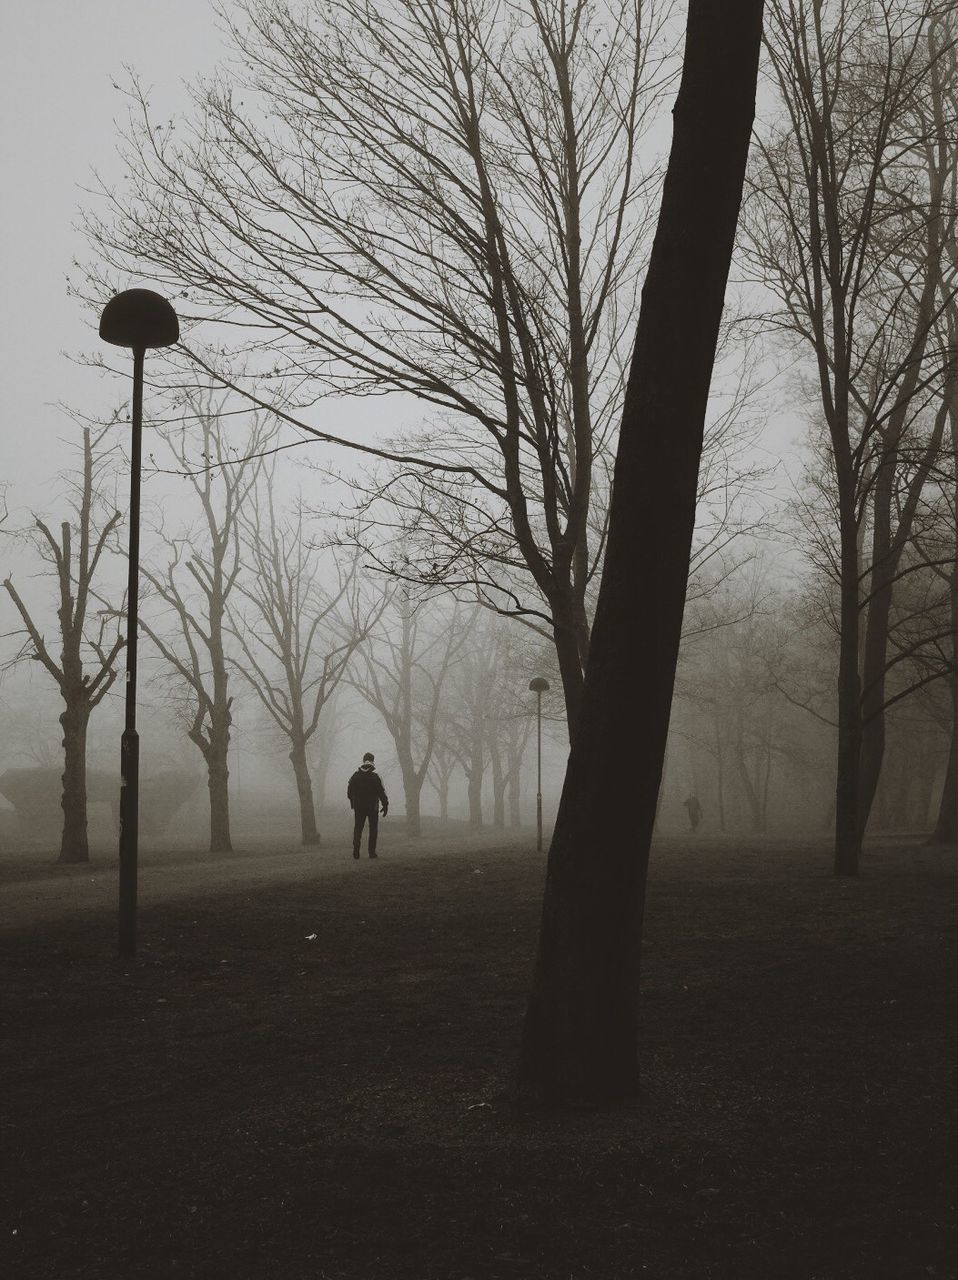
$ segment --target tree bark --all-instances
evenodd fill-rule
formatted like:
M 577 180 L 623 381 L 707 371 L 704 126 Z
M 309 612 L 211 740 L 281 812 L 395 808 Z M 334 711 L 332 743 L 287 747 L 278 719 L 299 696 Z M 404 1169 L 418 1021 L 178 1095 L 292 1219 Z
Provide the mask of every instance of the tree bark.
M 403 784 L 406 818 L 406 834 L 413 836 L 421 836 L 421 794 L 424 776 L 414 765 L 410 752 L 405 759 L 405 753 L 400 752 L 400 767 Z
M 62 791 L 63 827 L 58 862 L 72 864 L 89 862 L 86 768 L 86 756 L 89 709 L 81 692 L 79 700 L 65 692 L 66 707 L 59 717 L 63 729 L 64 769 L 62 777 Z
M 315 847 L 321 845 L 320 835 L 317 827 L 312 782 L 308 764 L 305 740 L 295 740 L 289 755 L 296 784 L 299 803 L 301 826 L 301 841 L 304 846 Z
M 569 735 L 571 741 L 579 711 L 583 690 L 583 671 L 579 639 L 571 603 L 552 603 L 553 615 L 553 635 L 564 698 Z
M 478 767 L 474 766 L 467 775 L 467 788 L 469 811 L 469 820 L 470 826 L 478 830 L 483 826 L 482 794 L 483 770 L 480 763 Z
M 933 832 L 929 839 L 929 844 L 958 844 L 958 670 L 954 665 L 947 678 L 951 702 L 951 729 L 950 746 L 938 816 Z M 953 634 L 952 659 L 953 665 L 958 655 L 958 641 L 953 638 L 958 635 L 958 573 L 952 573 L 951 578 L 951 611 Z
M 938 816 L 929 844 L 958 844 L 958 562 L 952 563 L 949 575 L 949 599 L 951 634 L 951 666 L 947 679 L 951 702 L 951 732 L 949 753 Z M 953 384 L 949 380 L 949 423 L 953 479 L 951 500 L 954 517 L 958 522 L 958 399 Z M 955 316 L 953 308 L 949 314 L 949 337 L 955 338 Z M 954 530 L 953 553 L 958 561 L 958 526 Z
M 534 984 L 525 1021 L 519 1070 L 519 1093 L 530 1101 L 550 1103 L 604 1102 L 634 1094 L 638 1088 L 637 999 L 641 927 L 650 844 L 663 765 L 690 559 L 706 407 L 737 221 L 754 110 L 762 11 L 762 0 L 690 0 L 682 81 L 673 112 L 674 131 L 660 214 L 644 288 L 615 468 L 607 547 L 584 688 L 550 853 Z
M 862 839 L 859 798 L 862 730 L 861 715 L 859 661 L 859 556 L 853 494 L 840 494 L 840 508 L 851 507 L 851 511 L 840 511 L 841 536 L 840 639 L 838 685 L 838 743 L 836 781 L 834 872 L 839 877 L 858 875 Z
M 230 821 L 229 780 L 228 756 L 230 740 L 230 700 L 224 698 L 225 706 L 218 705 L 219 699 L 215 700 L 209 724 L 209 737 L 204 751 L 207 767 L 210 804 L 210 853 L 232 852 Z
M 417 836 L 421 835 L 422 828 L 421 821 L 421 798 L 422 780 L 417 776 L 409 786 L 405 786 L 406 824 L 406 831 L 408 835 Z
M 493 826 L 498 829 L 504 829 L 506 824 L 505 796 L 507 781 L 507 774 L 503 765 L 502 754 L 496 742 L 490 742 L 490 756 L 492 764 L 493 799 Z
M 229 772 L 225 756 L 217 752 L 211 754 L 208 764 L 208 786 L 210 801 L 210 853 L 232 852 L 230 824 L 230 807 L 228 787 Z

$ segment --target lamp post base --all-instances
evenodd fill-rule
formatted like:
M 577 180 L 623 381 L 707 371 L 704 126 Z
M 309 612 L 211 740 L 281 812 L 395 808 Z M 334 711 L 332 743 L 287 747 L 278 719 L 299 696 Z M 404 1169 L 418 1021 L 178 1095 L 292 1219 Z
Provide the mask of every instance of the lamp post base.
M 138 793 L 139 739 L 135 728 L 123 732 L 121 743 L 121 786 L 120 809 L 119 870 L 119 951 L 121 956 L 133 956 L 136 952 L 137 865 L 138 857 Z

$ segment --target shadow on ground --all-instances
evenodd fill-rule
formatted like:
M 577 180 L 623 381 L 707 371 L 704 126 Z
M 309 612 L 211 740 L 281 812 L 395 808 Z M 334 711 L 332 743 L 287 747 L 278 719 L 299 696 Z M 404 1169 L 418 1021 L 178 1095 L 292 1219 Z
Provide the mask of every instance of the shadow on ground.
M 649 903 L 642 1014 L 645 1095 L 638 1105 L 609 1114 L 546 1118 L 515 1114 L 504 1101 L 534 950 L 544 862 L 524 844 L 504 850 L 433 838 L 416 856 L 399 841 L 379 862 L 354 864 L 342 846 L 311 855 L 287 849 L 206 863 L 213 870 L 191 880 L 187 861 L 158 859 L 141 917 L 141 952 L 132 964 L 113 958 L 115 922 L 105 896 L 69 898 L 70 872 L 54 900 L 41 893 L 50 876 L 19 875 L 7 888 L 7 917 L 21 920 L 3 936 L 4 1232 L 12 1277 L 195 1277 L 199 1280 L 455 1280 L 728 1277 L 768 1280 L 895 1280 L 958 1275 L 955 1201 L 958 900 L 953 851 L 876 847 L 859 882 L 834 882 L 821 845 L 659 842 Z M 93 877 L 112 895 L 113 867 L 95 866 Z

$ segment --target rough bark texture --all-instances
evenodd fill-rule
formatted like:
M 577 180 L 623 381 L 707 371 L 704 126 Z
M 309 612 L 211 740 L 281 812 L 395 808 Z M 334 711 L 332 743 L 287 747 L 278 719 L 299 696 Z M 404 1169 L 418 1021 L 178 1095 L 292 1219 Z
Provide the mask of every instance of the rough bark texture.
M 317 827 L 312 782 L 308 765 L 305 740 L 299 740 L 294 743 L 289 755 L 295 777 L 300 813 L 302 845 L 314 847 L 320 845 L 320 835 Z
M 63 728 L 64 770 L 62 777 L 63 788 L 61 802 L 64 818 L 58 861 L 62 863 L 80 863 L 89 861 L 87 810 L 86 754 L 89 708 L 81 690 L 79 697 L 68 700 L 66 708 L 59 718 Z
M 208 770 L 208 786 L 210 801 L 210 853 L 232 852 L 230 828 L 229 775 L 226 750 L 212 748 L 207 758 Z
M 662 771 L 690 557 L 705 412 L 741 196 L 754 108 L 762 9 L 762 0 L 690 0 L 682 81 L 674 109 L 674 134 L 657 230 L 646 278 L 615 468 L 608 542 L 583 695 L 550 854 L 534 985 L 524 1027 L 519 1076 L 520 1093 L 528 1099 L 548 1103 L 602 1102 L 633 1094 L 639 1085 L 636 1007 L 641 923 L 650 843 Z M 629 806 L 614 801 L 627 793 Z

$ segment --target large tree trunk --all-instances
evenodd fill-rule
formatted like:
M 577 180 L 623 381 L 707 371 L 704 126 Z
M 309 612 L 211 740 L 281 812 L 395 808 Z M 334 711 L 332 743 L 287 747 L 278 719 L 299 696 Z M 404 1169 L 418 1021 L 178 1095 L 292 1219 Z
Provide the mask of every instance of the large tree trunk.
M 301 825 L 301 840 L 303 845 L 313 847 L 320 845 L 320 835 L 317 827 L 311 775 L 309 770 L 305 740 L 295 741 L 289 754 L 296 784 L 299 804 Z
M 762 12 L 762 0 L 690 0 L 682 82 L 674 109 L 674 134 L 656 234 L 644 288 L 615 468 L 606 555 L 583 694 L 550 853 L 534 984 L 524 1027 L 518 1084 L 525 1097 L 542 1102 L 606 1101 L 635 1093 L 638 1084 L 637 1001 L 639 952 L 649 850 L 663 765 L 687 582 L 706 407 L 741 196 L 754 107 Z
M 222 677 L 222 688 L 218 687 L 220 682 L 214 674 L 214 701 L 208 729 L 208 742 L 204 753 L 207 765 L 210 806 L 210 853 L 232 852 L 230 821 L 229 777 L 228 756 L 230 743 L 231 711 L 231 700 L 226 695 L 226 676 Z
M 226 750 L 219 748 L 211 748 L 207 759 L 208 775 L 208 787 L 210 802 L 210 853 L 232 852 L 230 824 L 229 773 Z
M 583 675 L 580 645 L 580 636 L 571 602 L 551 601 L 553 617 L 553 636 L 563 691 L 568 729 L 571 741 L 581 702 L 583 687 Z
M 86 767 L 86 758 L 89 706 L 73 697 L 69 699 L 59 718 L 63 728 L 64 770 L 62 777 L 62 793 L 63 825 L 58 862 L 63 863 L 84 863 L 89 861 Z

